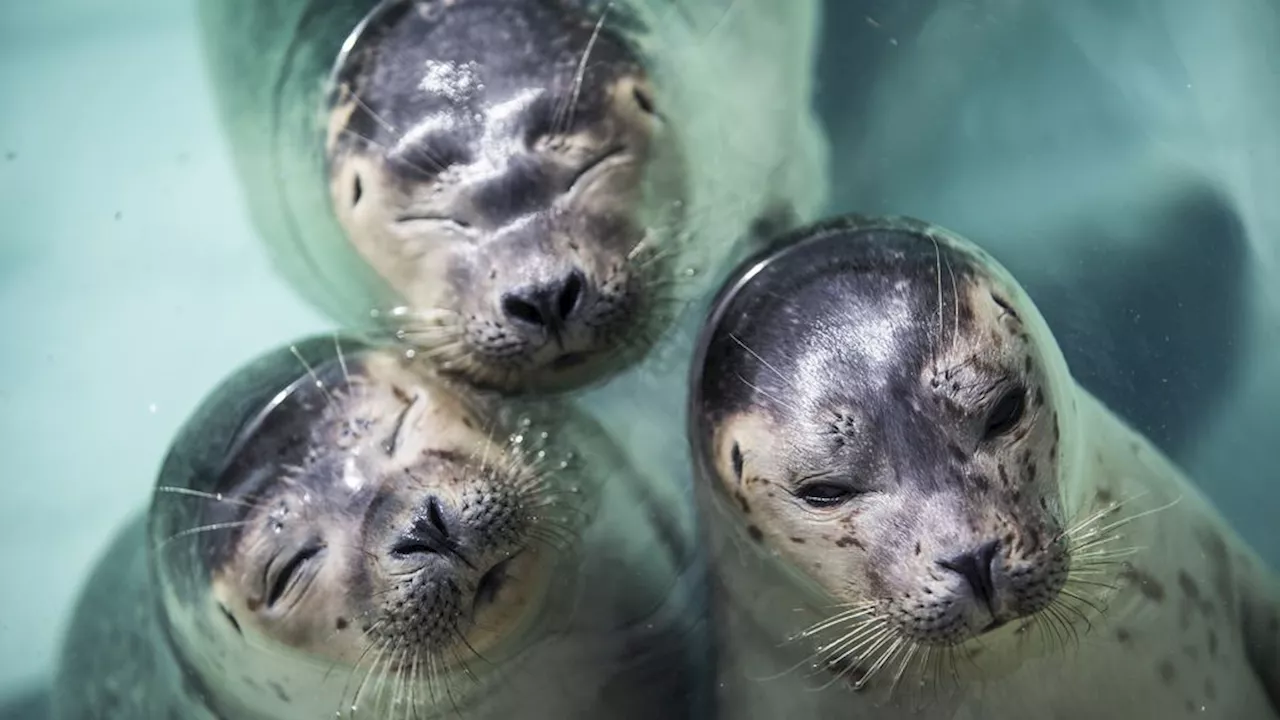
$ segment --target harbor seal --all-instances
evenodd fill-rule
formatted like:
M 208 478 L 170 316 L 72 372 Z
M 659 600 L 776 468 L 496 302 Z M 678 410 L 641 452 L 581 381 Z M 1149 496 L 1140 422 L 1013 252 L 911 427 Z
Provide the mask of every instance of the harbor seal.
M 1074 381 L 1043 318 L 1012 276 L 981 248 L 941 228 L 910 219 L 850 216 L 801 229 L 735 272 L 714 303 L 692 366 L 688 432 L 698 468 L 697 488 L 713 555 L 713 622 L 720 651 L 717 684 L 720 716 L 730 718 L 1047 718 L 1280 717 L 1280 583 L 1192 484 L 1159 451 Z
M 812 70 L 819 1 L 748 0 L 652 2 L 645 0 L 201 0 L 201 23 L 217 98 L 252 214 L 286 274 L 321 308 L 353 331 L 374 326 L 395 333 L 444 371 L 504 392 L 557 390 L 590 384 L 636 361 L 670 322 L 673 308 L 715 286 L 706 280 L 727 267 L 745 236 L 770 234 L 818 211 L 826 199 L 825 140 L 811 109 Z
M 178 435 L 165 459 L 149 514 L 124 529 L 85 586 L 65 643 L 54 696 L 56 718 L 231 718 L 436 717 L 487 718 L 704 717 L 702 674 L 709 665 L 699 572 L 694 572 L 688 545 L 650 518 L 667 516 L 593 426 L 552 403 L 502 404 L 424 372 L 397 350 L 318 338 L 267 354 L 233 374 L 209 395 Z

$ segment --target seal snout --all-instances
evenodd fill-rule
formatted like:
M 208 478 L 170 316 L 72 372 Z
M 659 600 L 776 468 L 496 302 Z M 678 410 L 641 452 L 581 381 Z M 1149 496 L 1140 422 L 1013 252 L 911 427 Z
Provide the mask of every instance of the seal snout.
M 993 567 L 997 557 L 998 541 L 990 541 L 976 548 L 936 562 L 941 567 L 959 575 L 965 580 L 976 601 L 991 614 L 993 618 L 997 615 L 998 600 Z
M 507 292 L 501 298 L 501 309 L 508 321 L 528 332 L 540 333 L 544 332 L 559 345 L 563 345 L 563 336 L 566 329 L 574 319 L 581 305 L 586 288 L 586 280 L 580 269 L 573 268 L 563 274 Z
M 404 559 L 413 558 L 423 560 L 428 556 L 439 555 L 454 558 L 471 568 L 471 564 L 462 553 L 457 536 L 451 533 L 440 499 L 430 495 L 425 502 L 422 510 L 415 515 L 409 529 L 400 536 L 390 551 L 392 555 Z

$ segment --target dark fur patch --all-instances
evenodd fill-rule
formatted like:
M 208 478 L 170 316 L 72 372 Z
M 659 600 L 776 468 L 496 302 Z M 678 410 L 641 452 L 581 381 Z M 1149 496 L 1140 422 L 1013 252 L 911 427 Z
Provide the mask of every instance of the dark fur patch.
M 1235 595 L 1232 579 L 1232 563 L 1225 543 L 1221 536 L 1211 528 L 1205 528 L 1200 534 L 1200 543 L 1208 557 L 1215 592 L 1225 605 L 1228 617 L 1235 618 Z
M 734 493 L 735 498 L 739 504 L 744 514 L 751 514 L 751 509 L 747 500 L 743 494 L 739 491 Z
M 1200 595 L 1198 586 L 1193 578 L 1184 570 L 1180 570 L 1178 576 L 1179 585 L 1183 593 L 1192 601 L 1197 601 Z
M 763 533 L 756 525 L 748 525 L 748 532 L 751 538 L 758 543 L 763 541 Z
M 1120 578 L 1135 585 L 1144 597 L 1154 602 L 1162 602 L 1165 596 L 1165 590 L 1162 584 L 1150 574 L 1130 564 L 1126 564 L 1125 568 L 1119 574 Z

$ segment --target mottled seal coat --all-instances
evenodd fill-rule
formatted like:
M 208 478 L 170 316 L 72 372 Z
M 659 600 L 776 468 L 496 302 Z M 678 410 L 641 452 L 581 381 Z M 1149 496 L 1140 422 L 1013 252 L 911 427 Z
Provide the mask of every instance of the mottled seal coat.
M 284 270 L 317 305 L 352 329 L 369 326 L 370 313 L 446 371 L 503 391 L 578 387 L 635 361 L 666 325 L 673 306 L 707 288 L 749 236 L 777 230 L 819 211 L 826 194 L 825 142 L 811 109 L 812 63 L 819 12 L 818 0 L 616 0 L 202 0 L 201 21 L 217 96 L 252 215 Z
M 86 584 L 66 640 L 54 695 L 57 718 L 330 718 L 334 717 L 593 718 L 703 717 L 708 660 L 700 573 L 692 571 L 690 552 L 661 520 L 675 513 L 649 492 L 592 424 L 551 403 L 500 403 L 421 371 L 398 352 L 320 337 L 266 355 L 234 373 L 211 393 L 182 428 L 165 460 L 149 514 L 127 525 Z
M 715 302 L 693 365 L 689 428 L 699 469 L 698 492 L 713 556 L 713 622 L 720 651 L 716 693 L 721 717 L 926 718 L 1280 718 L 1280 587 L 1274 575 L 1172 463 L 1074 381 L 1044 320 L 1014 279 L 982 249 L 938 227 L 907 219 L 847 217 L 798 231 L 736 272 Z

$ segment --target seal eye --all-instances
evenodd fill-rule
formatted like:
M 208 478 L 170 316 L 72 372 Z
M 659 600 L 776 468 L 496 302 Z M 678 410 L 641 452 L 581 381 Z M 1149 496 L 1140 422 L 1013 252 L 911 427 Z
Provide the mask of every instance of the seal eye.
M 293 556 L 275 576 L 270 585 L 270 589 L 266 601 L 268 606 L 275 606 L 291 587 L 296 584 L 306 564 L 321 552 L 323 546 L 311 546 L 302 549 Z
M 1007 391 L 996 404 L 988 418 L 985 433 L 985 439 L 991 440 L 1008 432 L 1020 421 L 1024 413 L 1026 392 L 1024 388 L 1018 387 Z
M 796 495 L 807 504 L 814 507 L 828 508 L 841 505 L 853 497 L 855 493 L 849 488 L 838 484 L 825 482 L 816 482 L 804 486 L 797 491 Z

